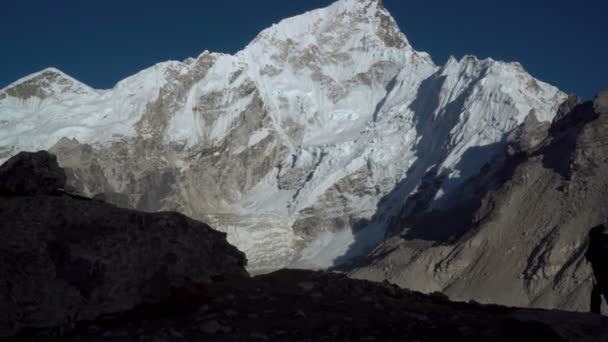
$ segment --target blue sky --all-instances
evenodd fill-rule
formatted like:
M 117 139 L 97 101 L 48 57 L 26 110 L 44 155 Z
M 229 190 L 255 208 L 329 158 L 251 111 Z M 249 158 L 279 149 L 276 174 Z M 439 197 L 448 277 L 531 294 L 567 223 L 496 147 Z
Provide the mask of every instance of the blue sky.
M 49 66 L 54 66 L 96 88 L 110 88 L 119 80 L 156 63 L 171 59 L 180 60 L 197 55 L 205 50 L 233 53 L 245 46 L 258 32 L 283 18 L 328 5 L 332 1 L 312 0 L 174 0 L 170 1 L 150 0 L 87 0 L 2 0 L 0 15 L 0 88 L 28 74 Z M 608 11 L 608 2 L 604 0 L 581 0 L 575 4 L 552 0 L 511 0 L 507 1 L 469 0 L 462 1 L 446 0 L 384 0 L 385 4 L 415 48 L 430 53 L 436 63 L 443 64 L 451 54 L 459 57 L 468 54 L 510 61 L 519 61 L 531 74 L 564 90 L 589 98 L 600 89 L 608 86 L 608 33 L 605 16 Z

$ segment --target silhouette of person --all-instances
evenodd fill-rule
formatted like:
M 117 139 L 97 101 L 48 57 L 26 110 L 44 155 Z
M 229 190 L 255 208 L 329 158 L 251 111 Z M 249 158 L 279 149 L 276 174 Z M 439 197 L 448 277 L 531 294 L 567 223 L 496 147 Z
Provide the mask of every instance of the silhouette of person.
M 593 227 L 589 232 L 589 245 L 585 257 L 591 264 L 595 280 L 591 294 L 591 312 L 601 314 L 601 295 L 608 303 L 608 235 L 604 234 L 606 229 L 603 224 Z

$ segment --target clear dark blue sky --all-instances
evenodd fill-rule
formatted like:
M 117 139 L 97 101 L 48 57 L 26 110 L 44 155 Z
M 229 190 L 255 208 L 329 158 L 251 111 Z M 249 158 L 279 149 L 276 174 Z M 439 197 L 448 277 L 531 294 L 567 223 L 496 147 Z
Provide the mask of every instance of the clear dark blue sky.
M 233 53 L 245 46 L 258 32 L 283 18 L 330 4 L 330 0 L 104 0 L 1 0 L 0 13 L 0 87 L 28 74 L 49 66 L 54 66 L 94 87 L 108 89 L 121 79 L 155 63 L 171 59 L 178 60 L 197 55 L 204 50 Z M 519 0 L 499 1 L 477 0 L 456 1 L 452 0 L 385 0 L 385 5 L 396 19 L 402 30 L 416 49 L 429 52 L 437 64 L 443 64 L 451 54 L 459 58 L 466 54 L 520 62 L 531 74 L 564 90 L 589 98 L 601 88 L 608 87 L 608 31 L 607 26 L 608 0 L 582 0 L 575 3 L 551 0 Z

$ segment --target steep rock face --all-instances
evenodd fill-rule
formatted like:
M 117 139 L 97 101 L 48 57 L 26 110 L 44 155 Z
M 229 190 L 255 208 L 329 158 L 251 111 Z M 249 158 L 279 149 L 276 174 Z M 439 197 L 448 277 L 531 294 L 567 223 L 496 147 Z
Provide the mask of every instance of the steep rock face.
M 167 212 L 150 214 L 117 208 L 102 202 L 68 194 L 53 186 L 63 186 L 67 177 L 57 167 L 55 158 L 46 152 L 32 154 L 21 153 L 10 159 L 0 169 L 9 168 L 32 180 L 43 180 L 41 191 L 33 192 L 26 186 L 9 193 L 0 194 L 0 266 L 2 270 L 2 281 L 0 285 L 0 337 L 10 336 L 25 328 L 45 328 L 71 324 L 76 321 L 93 319 L 102 315 L 125 311 L 139 305 L 163 300 L 191 284 L 210 282 L 212 276 L 221 275 L 247 277 L 245 255 L 226 242 L 225 234 L 213 230 L 208 226 L 176 213 Z M 11 178 L 0 177 L 0 188 L 5 188 L 5 182 L 12 182 Z M 38 162 L 36 168 L 29 168 L 33 161 L 51 161 L 45 166 Z
M 16 89 L 40 77 L 37 73 L 0 90 L 0 158 L 6 158 L 23 149 L 50 149 L 58 155 L 60 165 L 68 171 L 68 185 L 90 196 L 102 193 L 117 204 L 148 211 L 175 210 L 210 223 L 229 234 L 229 241 L 243 249 L 251 258 L 251 268 L 277 268 L 287 265 L 330 266 L 345 257 L 362 253 L 381 240 L 387 223 L 396 215 L 408 194 L 419 192 L 423 179 L 430 180 L 429 170 L 435 170 L 437 192 L 428 198 L 428 206 L 439 207 L 454 200 L 452 190 L 479 172 L 479 168 L 503 148 L 506 134 L 518 125 L 533 111 L 540 122 L 549 121 L 566 95 L 555 88 L 531 77 L 519 64 L 477 59 L 469 55 L 438 68 L 426 53 L 415 51 L 381 2 L 369 0 L 340 0 L 329 6 L 281 21 L 260 33 L 249 45 L 235 55 L 204 52 L 198 58 L 158 64 L 120 82 L 111 90 L 92 90 L 73 81 L 74 92 L 40 84 L 45 90 L 25 99 Z
M 512 305 L 583 310 L 588 310 L 592 280 L 590 267 L 584 258 L 588 230 L 607 219 L 608 183 L 605 176 L 608 171 L 605 131 L 608 127 L 607 92 L 602 92 L 593 102 L 579 103 L 575 96 L 568 99 L 551 125 L 541 124 L 533 117 L 528 118 L 520 128 L 511 134 L 504 156 L 485 166 L 483 174 L 476 178 L 469 187 L 475 194 L 472 199 L 442 210 L 428 210 L 423 213 L 411 214 L 405 213 L 390 230 L 390 238 L 370 255 L 369 264 L 352 272 L 352 276 L 376 280 L 387 279 L 406 287 L 426 291 L 441 291 L 458 300 L 474 300 Z

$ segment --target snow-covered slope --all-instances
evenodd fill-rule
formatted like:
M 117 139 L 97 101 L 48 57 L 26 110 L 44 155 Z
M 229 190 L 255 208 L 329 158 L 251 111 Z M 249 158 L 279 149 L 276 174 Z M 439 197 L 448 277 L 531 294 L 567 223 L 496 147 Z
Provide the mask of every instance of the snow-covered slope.
M 382 238 L 386 221 L 400 209 L 407 194 L 414 192 L 430 169 L 437 170 L 444 180 L 433 206 L 450 200 L 450 191 L 475 173 L 498 151 L 505 135 L 533 111 L 540 120 L 549 120 L 565 96 L 557 89 L 531 77 L 519 64 L 478 59 L 468 56 L 438 68 L 427 54 L 414 50 L 379 0 L 340 0 L 329 6 L 281 21 L 260 33 L 249 45 L 233 56 L 206 52 L 182 62 L 162 62 L 120 82 L 111 90 L 94 90 L 52 68 L 16 82 L 0 91 L 0 160 L 21 150 L 52 149 L 69 172 L 72 185 L 87 194 L 106 193 L 106 197 L 120 204 L 146 210 L 177 210 L 208 222 L 229 233 L 229 240 L 248 253 L 252 270 L 286 266 L 325 267 L 366 250 Z

